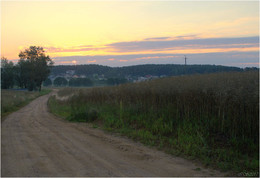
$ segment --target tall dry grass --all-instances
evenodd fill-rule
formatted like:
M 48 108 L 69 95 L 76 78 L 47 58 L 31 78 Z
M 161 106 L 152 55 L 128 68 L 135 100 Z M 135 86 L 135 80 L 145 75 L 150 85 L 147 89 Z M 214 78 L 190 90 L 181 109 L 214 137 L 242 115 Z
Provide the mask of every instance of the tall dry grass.
M 98 118 L 106 127 L 115 128 L 123 128 L 137 137 L 142 137 L 143 140 L 149 140 L 150 144 L 158 145 L 178 150 L 184 154 L 199 157 L 206 162 L 211 162 L 215 159 L 219 166 L 228 169 L 233 165 L 238 169 L 244 168 L 256 170 L 259 165 L 258 151 L 259 147 L 259 72 L 235 72 L 233 73 L 219 73 L 213 74 L 173 77 L 132 84 L 126 84 L 114 87 L 109 87 L 86 89 L 82 89 L 67 102 L 73 108 L 73 112 L 83 112 L 88 113 L 88 108 L 94 109 L 98 114 Z
M 1 116 L 2 118 L 14 111 L 15 111 L 24 106 L 34 99 L 38 97 L 46 94 L 50 92 L 52 90 L 44 89 L 40 92 L 33 92 L 17 90 L 8 90 L 2 89 L 1 92 Z

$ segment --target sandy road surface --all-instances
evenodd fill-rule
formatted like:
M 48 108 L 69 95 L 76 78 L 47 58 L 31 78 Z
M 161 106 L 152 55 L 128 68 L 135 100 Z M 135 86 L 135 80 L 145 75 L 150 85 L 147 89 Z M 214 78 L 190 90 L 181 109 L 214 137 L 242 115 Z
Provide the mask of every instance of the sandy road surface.
M 54 116 L 47 111 L 47 102 L 49 95 L 45 95 L 35 100 L 28 105 L 18 111 L 13 113 L 6 118 L 2 124 L 1 167 L 1 175 L 4 176 L 94 176 L 214 176 L 222 176 L 223 174 L 219 172 L 202 168 L 202 167 L 184 159 L 173 157 L 156 150 L 145 147 L 128 139 L 103 132 L 102 130 L 90 128 L 85 124 L 67 122 Z M 196 170 L 199 166 L 201 170 Z

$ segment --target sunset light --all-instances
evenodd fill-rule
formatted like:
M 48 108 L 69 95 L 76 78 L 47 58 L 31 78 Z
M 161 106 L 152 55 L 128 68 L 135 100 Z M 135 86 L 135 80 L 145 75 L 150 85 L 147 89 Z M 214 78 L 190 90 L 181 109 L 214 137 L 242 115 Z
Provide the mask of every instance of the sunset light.
M 0 0 L 1 8 L 1 171 L 2 177 L 229 177 L 259 177 L 259 32 L 259 0 L 101 0 L 34 0 Z
M 103 64 L 99 57 L 106 55 L 111 62 L 115 62 L 111 56 L 118 55 L 167 54 L 171 55 L 180 54 L 209 54 L 204 58 L 205 64 L 210 57 L 210 53 L 222 53 L 235 52 L 239 55 L 245 52 L 254 52 L 254 59 L 245 59 L 244 64 L 253 64 L 258 62 L 259 55 L 255 55 L 259 48 L 259 1 L 233 1 L 229 2 L 221 1 L 206 1 L 202 2 L 192 1 L 186 1 L 182 2 L 178 1 L 121 1 L 109 2 L 81 1 L 77 2 L 69 1 L 37 1 L 33 2 L 29 1 L 1 1 L 1 23 L 2 27 L 1 38 L 1 55 L 11 60 L 17 61 L 19 52 L 31 45 L 42 46 L 45 50 L 53 59 L 56 65 L 67 62 L 61 60 L 57 61 L 56 58 L 75 56 L 96 56 L 95 60 L 86 60 L 85 63 L 92 63 Z M 143 63 L 150 63 L 147 59 Z M 74 65 L 76 60 L 71 60 Z M 121 65 L 119 60 L 117 66 Z M 126 63 L 125 59 L 120 59 Z M 236 63 L 234 60 L 230 63 Z
M 78 63 L 76 62 L 78 61 L 74 60 L 73 59 L 72 64 L 76 65 Z

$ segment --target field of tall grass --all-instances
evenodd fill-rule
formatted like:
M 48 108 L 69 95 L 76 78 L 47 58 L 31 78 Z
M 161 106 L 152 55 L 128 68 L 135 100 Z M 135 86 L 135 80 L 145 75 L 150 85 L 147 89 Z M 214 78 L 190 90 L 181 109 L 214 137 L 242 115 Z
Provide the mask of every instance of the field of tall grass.
M 253 171 L 259 175 L 258 171 L 259 165 L 259 72 L 233 72 L 231 73 L 221 73 L 197 75 L 172 77 L 150 81 L 109 87 L 86 89 L 80 89 L 76 91 L 72 89 L 64 89 L 59 92 L 63 95 L 71 95 L 74 91 L 75 95 L 68 100 L 64 101 L 57 100 L 53 96 L 49 101 L 49 106 L 52 112 L 61 116 L 71 121 L 84 122 L 93 122 L 95 126 L 103 127 L 108 130 L 116 131 L 149 145 L 155 146 L 169 153 L 199 160 L 206 165 L 219 168 L 223 170 L 231 170 L 236 173 L 247 172 Z
M 17 90 L 8 90 L 2 89 L 1 92 L 1 118 L 2 118 L 11 113 L 12 112 L 13 112 L 28 104 L 29 102 L 38 97 L 46 94 L 50 92 L 52 90 L 44 89 L 40 92 L 33 92 Z

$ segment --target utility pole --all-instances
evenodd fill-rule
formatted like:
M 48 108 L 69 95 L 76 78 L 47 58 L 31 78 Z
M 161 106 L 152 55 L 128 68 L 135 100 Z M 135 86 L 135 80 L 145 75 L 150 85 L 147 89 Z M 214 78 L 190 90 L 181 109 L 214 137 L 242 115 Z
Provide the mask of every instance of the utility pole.
M 184 60 L 185 58 L 185 65 L 187 65 L 187 59 L 186 55 L 183 56 L 185 56 Z

